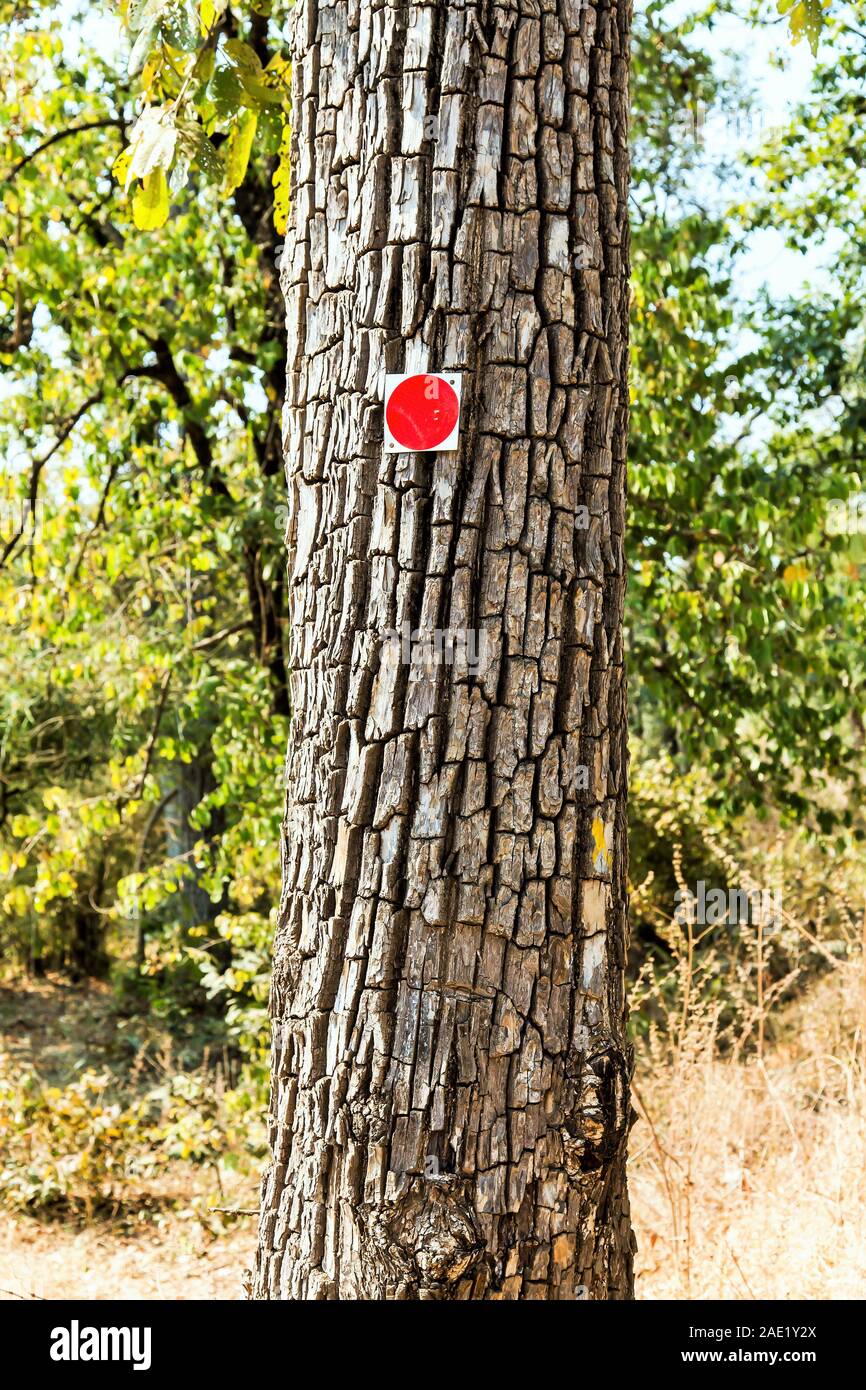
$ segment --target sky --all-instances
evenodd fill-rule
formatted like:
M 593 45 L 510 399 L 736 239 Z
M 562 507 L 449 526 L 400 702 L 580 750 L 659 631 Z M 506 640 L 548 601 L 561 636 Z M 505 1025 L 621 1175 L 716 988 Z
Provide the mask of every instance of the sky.
M 724 184 L 715 177 L 715 195 L 723 202 L 734 199 L 745 183 L 746 156 L 790 120 L 797 106 L 809 98 L 811 78 L 816 61 L 806 40 L 792 45 L 786 19 L 778 16 L 774 0 L 766 0 L 760 24 L 731 14 L 716 17 L 711 31 L 702 31 L 698 37 L 702 47 L 713 56 L 721 73 L 731 66 L 729 54 L 736 55 L 741 80 L 752 93 L 751 109 L 737 120 L 719 112 L 708 111 L 703 128 L 703 140 L 709 157 L 723 156 L 732 163 L 732 175 Z M 762 288 L 779 297 L 794 294 L 806 284 L 827 286 L 835 245 L 814 246 L 807 256 L 788 250 L 781 235 L 770 229 L 751 234 L 745 253 L 739 258 L 734 277 L 734 292 L 744 300 L 752 300 Z M 702 9 L 692 0 L 673 0 L 665 14 L 677 20 Z M 644 0 L 636 0 L 636 10 L 639 14 Z

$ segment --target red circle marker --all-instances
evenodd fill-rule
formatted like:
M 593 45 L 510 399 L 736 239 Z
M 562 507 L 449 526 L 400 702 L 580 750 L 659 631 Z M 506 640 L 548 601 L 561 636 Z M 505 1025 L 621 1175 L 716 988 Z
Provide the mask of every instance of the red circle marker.
M 407 378 L 397 385 L 390 396 L 386 408 L 386 418 L 389 431 L 398 445 L 408 451 L 422 451 L 436 449 L 452 432 L 459 418 L 459 402 L 456 393 L 446 380 L 438 375 L 419 374 Z

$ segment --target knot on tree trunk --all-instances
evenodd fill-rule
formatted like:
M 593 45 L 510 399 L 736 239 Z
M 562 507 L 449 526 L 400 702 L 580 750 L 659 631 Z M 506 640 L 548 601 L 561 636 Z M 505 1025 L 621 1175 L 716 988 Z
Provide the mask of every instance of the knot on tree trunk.
M 377 1287 L 366 1296 L 394 1298 L 454 1298 L 456 1285 L 474 1269 L 484 1256 L 485 1242 L 473 1208 L 471 1193 L 466 1181 L 451 1174 L 432 1178 L 412 1176 L 395 1201 L 376 1208 L 368 1213 L 364 1257 L 367 1283 Z
M 611 1039 L 594 1043 L 592 1053 L 579 1055 L 570 1069 L 574 1087 L 572 1111 L 566 1116 L 561 1132 L 566 1172 L 570 1180 L 584 1185 L 593 1175 L 602 1176 L 606 1168 L 615 1161 L 625 1143 L 630 1125 L 629 1085 L 632 1071 L 631 1055 L 622 1051 Z

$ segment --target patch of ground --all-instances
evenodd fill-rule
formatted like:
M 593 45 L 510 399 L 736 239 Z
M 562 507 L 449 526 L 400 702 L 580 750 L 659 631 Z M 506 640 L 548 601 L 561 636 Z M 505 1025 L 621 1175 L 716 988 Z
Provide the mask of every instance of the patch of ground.
M 34 1067 L 45 1080 L 57 1083 L 65 1080 L 84 1059 L 88 1066 L 96 1068 L 107 1064 L 118 1049 L 118 1021 L 112 1008 L 112 994 L 109 986 L 93 981 L 75 986 L 59 979 L 47 978 L 40 981 L 24 980 L 0 988 L 0 1035 L 4 1051 L 23 1067 Z
M 254 1256 L 256 1217 L 225 1215 L 212 1210 L 216 1207 L 252 1209 L 257 1205 L 257 1175 L 248 1170 L 223 1172 L 221 1192 L 209 1166 L 176 1158 L 150 1175 L 126 1183 L 122 1205 L 107 1217 L 86 1222 L 80 1203 L 60 1215 L 3 1209 L 0 1192 L 0 1300 L 32 1299 L 232 1300 L 243 1298 L 243 1277 Z M 126 1093 L 177 1071 L 175 1042 L 158 1021 L 120 1011 L 112 988 L 94 981 L 73 985 L 57 977 L 0 985 L 0 1047 L 11 1075 L 35 1071 L 43 1083 L 62 1087 L 76 1079 L 84 1068 L 111 1075 Z
M 98 1223 L 78 1229 L 0 1213 L 0 1300 L 23 1298 L 106 1300 L 234 1300 L 243 1298 L 242 1277 L 252 1258 L 255 1240 L 255 1219 L 238 1219 L 233 1229 L 215 1238 L 206 1236 L 195 1222 L 170 1214 L 134 1233 Z
M 710 1034 L 686 1028 L 680 1053 L 666 1066 L 644 1055 L 636 1076 L 636 1104 L 641 1116 L 631 1133 L 629 1181 L 638 1248 L 635 1291 L 639 1299 L 837 1300 L 866 1298 L 866 1073 L 863 1048 L 863 974 L 860 960 L 839 967 L 782 1011 L 781 1035 L 761 1056 L 720 1057 Z
M 644 1057 L 638 1071 L 636 1100 L 641 1116 L 631 1135 L 630 1188 L 639 1247 L 636 1291 L 638 1299 L 863 1299 L 866 1295 L 866 1103 L 862 969 L 842 967 L 785 1011 L 785 1026 L 764 1057 L 721 1058 L 711 1036 L 687 1029 L 674 1063 Z M 216 1215 L 210 1207 L 256 1207 L 254 1180 L 232 1176 L 222 1196 L 215 1195 L 207 1172 L 178 1160 L 118 1219 L 84 1225 L 0 1212 L 0 1298 L 49 1298 L 167 1300 L 243 1298 L 243 1274 L 252 1261 L 256 1218 Z M 113 1046 L 111 1000 L 99 987 L 42 984 L 0 992 L 0 1025 L 6 1052 L 49 1077 L 67 1075 L 74 1061 L 97 1067 Z

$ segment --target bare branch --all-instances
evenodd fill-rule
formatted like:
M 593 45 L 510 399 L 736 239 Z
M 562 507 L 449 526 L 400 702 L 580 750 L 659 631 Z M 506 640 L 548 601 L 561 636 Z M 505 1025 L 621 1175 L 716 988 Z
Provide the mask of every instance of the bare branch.
M 103 400 L 103 392 L 99 391 L 88 398 L 74 414 L 63 426 L 55 442 L 43 456 L 34 460 L 31 467 L 27 498 L 32 513 L 38 499 L 39 482 L 42 470 L 69 437 L 79 422 L 91 407 Z M 21 525 L 7 543 L 0 558 L 0 569 L 4 566 L 8 558 L 16 548 L 25 530 L 23 518 Z
M 114 127 L 122 130 L 124 123 L 118 118 L 105 118 L 84 123 L 54 133 L 28 154 L 22 157 L 0 181 L 4 182 L 11 182 L 23 168 L 47 149 L 60 141 L 80 133 L 96 129 Z

